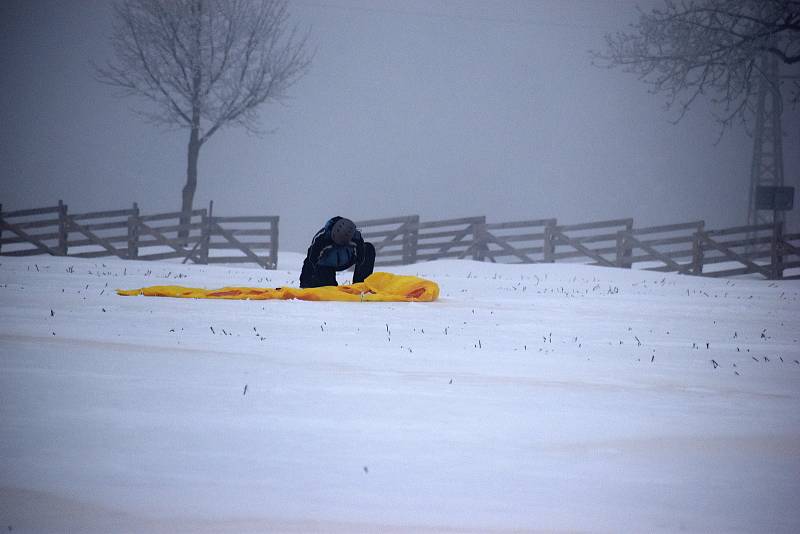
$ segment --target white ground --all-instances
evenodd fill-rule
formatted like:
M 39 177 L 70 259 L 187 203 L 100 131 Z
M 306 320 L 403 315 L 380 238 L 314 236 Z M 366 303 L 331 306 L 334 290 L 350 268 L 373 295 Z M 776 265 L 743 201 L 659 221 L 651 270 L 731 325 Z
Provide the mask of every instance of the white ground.
M 393 269 L 434 279 L 443 291 L 435 303 L 316 303 L 293 301 L 212 301 L 115 296 L 113 289 L 168 284 L 208 287 L 296 285 L 300 256 L 282 253 L 282 271 L 156 263 L 43 257 L 0 259 L 0 529 L 16 532 L 148 532 L 385 531 L 799 532 L 800 521 L 800 282 L 710 279 L 563 264 L 517 266 L 445 261 Z

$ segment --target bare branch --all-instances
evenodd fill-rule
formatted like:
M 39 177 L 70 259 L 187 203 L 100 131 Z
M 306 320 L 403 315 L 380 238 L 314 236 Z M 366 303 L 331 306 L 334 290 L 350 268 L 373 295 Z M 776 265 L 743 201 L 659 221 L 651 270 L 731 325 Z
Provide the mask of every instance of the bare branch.
M 637 76 L 651 87 L 651 92 L 667 95 L 666 107 L 677 111 L 677 121 L 681 120 L 699 97 L 704 96 L 723 110 L 717 117 L 724 130 L 738 120 L 745 122 L 752 109 L 762 74 L 756 64 L 765 53 L 775 55 L 786 66 L 800 62 L 800 3 L 795 0 L 741 0 L 733 3 L 728 0 L 665 0 L 664 6 L 646 13 L 640 10 L 639 21 L 631 26 L 631 31 L 607 35 L 605 52 L 593 52 L 594 64 L 610 68 L 618 67 Z
M 285 97 L 287 91 L 308 69 L 312 57 L 306 50 L 307 35 L 298 40 L 296 27 L 286 34 L 288 19 L 287 0 L 124 0 L 115 7 L 116 20 L 111 41 L 116 59 L 103 67 L 94 66 L 97 80 L 116 88 L 125 96 L 137 96 L 152 105 L 139 113 L 149 121 L 172 127 L 189 128 L 186 183 L 182 191 L 181 224 L 189 223 L 197 183 L 199 150 L 212 135 L 225 126 L 242 126 L 253 132 L 257 131 L 257 107 L 268 101 L 279 101 Z M 178 237 L 188 238 L 187 230 L 181 230 Z
M 124 0 L 116 8 L 116 22 L 112 39 L 116 60 L 102 67 L 94 66 L 97 79 L 120 90 L 123 95 L 139 97 L 153 104 L 158 111 L 143 113 L 150 119 L 168 125 L 197 126 L 200 132 L 200 144 L 204 143 L 217 131 L 226 126 L 243 126 L 252 132 L 257 130 L 257 107 L 268 101 L 279 101 L 286 97 L 286 91 L 304 75 L 311 63 L 311 55 L 307 51 L 307 36 L 297 38 L 297 28 L 287 29 L 289 15 L 286 0 Z

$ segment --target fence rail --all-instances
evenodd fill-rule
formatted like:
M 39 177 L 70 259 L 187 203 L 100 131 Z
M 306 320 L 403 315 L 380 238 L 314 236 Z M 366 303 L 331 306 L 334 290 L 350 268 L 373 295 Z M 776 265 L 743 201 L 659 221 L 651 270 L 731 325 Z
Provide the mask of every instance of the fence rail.
M 562 225 L 555 219 L 548 219 L 487 223 L 484 216 L 440 221 L 420 222 L 417 216 L 356 222 L 365 238 L 375 244 L 380 260 L 376 265 L 399 265 L 444 258 L 469 259 L 494 262 L 537 263 L 572 261 L 605 266 L 720 277 L 755 273 L 769 279 L 800 279 L 800 234 L 784 234 L 782 224 L 737 227 L 706 231 L 704 221 L 636 228 L 630 218 Z
M 277 263 L 278 243 L 278 216 L 246 216 L 226 217 L 212 216 L 213 202 L 205 209 L 194 210 L 187 223 L 180 223 L 181 212 L 142 214 L 136 202 L 130 209 L 111 210 L 74 214 L 68 212 L 67 205 L 60 201 L 57 206 L 4 212 L 0 205 L 0 256 L 22 256 L 45 254 L 87 258 L 114 256 L 125 259 L 151 260 L 178 259 L 202 264 L 252 262 L 268 269 L 274 269 Z
M 785 234 L 782 223 L 707 230 L 703 221 L 635 228 L 633 219 L 627 218 L 562 225 L 554 218 L 489 223 L 483 216 L 421 222 L 419 215 L 410 216 L 363 220 L 356 223 L 365 239 L 375 246 L 377 254 L 376 267 L 390 266 L 442 259 L 470 259 L 480 261 L 519 263 L 579 262 L 612 267 L 640 269 L 715 277 L 755 274 L 768 279 L 800 279 L 800 233 Z M 62 201 L 57 206 L 4 212 L 0 204 L 0 256 L 19 256 L 48 254 L 90 258 L 109 256 L 143 260 L 177 259 L 185 263 L 255 263 L 266 269 L 276 269 L 278 251 L 278 216 L 218 216 L 213 213 L 213 201 L 208 208 L 194 210 L 188 222 L 180 223 L 181 212 L 142 214 L 136 204 L 128 209 L 71 214 Z

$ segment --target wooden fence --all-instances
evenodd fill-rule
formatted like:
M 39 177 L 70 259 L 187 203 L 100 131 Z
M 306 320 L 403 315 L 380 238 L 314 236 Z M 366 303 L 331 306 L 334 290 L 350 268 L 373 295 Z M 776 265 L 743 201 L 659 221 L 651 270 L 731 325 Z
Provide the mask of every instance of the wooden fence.
M 800 279 L 800 234 L 784 234 L 782 223 L 706 231 L 704 221 L 639 228 L 634 228 L 634 219 L 619 219 L 559 226 L 557 219 L 546 219 L 496 223 L 487 223 L 484 216 L 420 223 L 418 215 L 356 222 L 365 238 L 375 244 L 379 259 L 376 265 L 399 265 L 444 258 L 469 259 L 494 262 L 527 263 L 574 261 L 596 265 L 718 277 L 756 273 L 768 279 Z
M 704 221 L 658 226 L 636 229 L 630 228 L 618 234 L 618 251 L 617 267 L 630 267 L 637 263 L 644 269 L 663 272 L 676 272 L 686 274 L 701 272 L 702 262 L 698 255 L 701 248 L 698 243 L 698 233 L 704 231 Z
M 71 214 L 63 201 L 53 207 L 4 212 L 0 208 L 0 256 L 24 256 L 40 254 L 92 258 L 114 256 L 125 259 L 151 260 L 178 259 L 199 264 L 253 262 L 268 270 L 276 268 L 278 248 L 278 216 L 255 216 L 221 217 L 212 215 L 213 203 L 206 209 L 194 210 L 188 223 L 180 224 L 180 212 L 153 214 L 141 214 L 136 203 L 129 209 L 76 214 Z
M 376 267 L 405 264 L 442 259 L 466 259 L 507 263 L 578 262 L 611 267 L 632 268 L 716 277 L 756 274 L 768 279 L 800 279 L 800 234 L 785 234 L 782 223 L 707 230 L 703 221 L 634 229 L 633 218 L 563 225 L 554 218 L 494 223 L 483 216 L 421 222 L 418 215 L 357 221 L 364 238 L 373 243 L 377 252 Z M 65 203 L 53 207 L 3 212 L 0 205 L 0 256 L 19 256 L 47 254 L 88 258 L 108 256 L 145 260 L 176 259 L 202 264 L 252 262 L 268 269 L 276 268 L 278 251 L 278 216 L 248 216 L 222 217 L 213 215 L 213 203 L 206 209 L 195 210 L 188 224 L 180 224 L 180 212 L 144 215 L 135 203 L 130 209 L 78 214 L 69 214 Z
M 360 221 L 355 224 L 359 227 L 365 240 L 374 244 L 376 251 L 376 267 L 381 266 L 416 263 L 417 236 L 419 221 L 419 216 L 407 216 L 381 219 Z

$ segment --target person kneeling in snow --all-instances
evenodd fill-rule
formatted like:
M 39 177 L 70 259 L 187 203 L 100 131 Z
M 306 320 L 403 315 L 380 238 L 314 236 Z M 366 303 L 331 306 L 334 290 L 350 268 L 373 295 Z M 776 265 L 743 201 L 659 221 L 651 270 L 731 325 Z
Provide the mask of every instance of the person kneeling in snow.
M 353 283 L 360 283 L 373 272 L 376 254 L 374 246 L 370 243 L 365 241 L 353 222 L 349 219 L 337 216 L 331 219 L 315 234 L 304 261 L 300 277 L 300 288 L 307 288 L 330 286 L 337 286 L 336 273 L 355 265 Z

